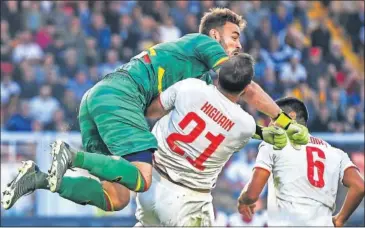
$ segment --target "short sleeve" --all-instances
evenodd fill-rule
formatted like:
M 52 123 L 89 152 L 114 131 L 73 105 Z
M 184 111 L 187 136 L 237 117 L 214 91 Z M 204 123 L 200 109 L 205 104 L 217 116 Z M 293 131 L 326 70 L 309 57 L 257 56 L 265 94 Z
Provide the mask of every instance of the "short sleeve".
M 341 152 L 341 156 L 340 169 L 340 182 L 342 183 L 344 175 L 345 172 L 347 168 L 353 167 L 357 168 L 357 167 L 350 159 L 348 155 L 348 154 L 343 151 L 339 149 L 336 150 L 339 150 Z
M 261 143 L 259 146 L 259 149 L 258 154 L 256 159 L 255 168 L 262 168 L 270 172 L 270 173 L 272 172 L 273 164 L 272 150 L 272 146 L 265 143 Z
M 228 60 L 228 56 L 221 45 L 215 40 L 211 38 L 208 36 L 202 34 L 196 37 L 197 46 L 195 48 L 195 55 L 196 53 L 198 59 L 207 65 L 209 69 L 213 69 L 215 71 L 219 68 L 222 63 Z

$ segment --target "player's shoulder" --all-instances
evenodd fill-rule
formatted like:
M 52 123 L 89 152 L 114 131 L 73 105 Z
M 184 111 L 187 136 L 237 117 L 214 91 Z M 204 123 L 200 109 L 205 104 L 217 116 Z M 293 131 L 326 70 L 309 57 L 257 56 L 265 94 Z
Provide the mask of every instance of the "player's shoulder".
M 198 93 L 206 91 L 209 86 L 208 86 L 206 82 L 199 79 L 193 78 L 187 78 L 189 79 L 185 79 L 179 82 L 179 90 L 191 94 Z
M 204 42 L 208 41 L 211 42 L 213 41 L 218 42 L 209 36 L 201 33 L 189 33 L 191 34 L 187 34 L 182 37 L 185 39 L 191 40 L 198 43 L 195 44 L 199 44 L 199 42 Z
M 339 148 L 333 146 L 322 138 L 316 136 L 310 135 L 310 139 L 308 145 L 311 145 L 317 147 L 321 149 L 325 152 L 330 156 L 340 156 L 340 157 L 344 154 L 346 154 L 346 152 L 345 152 Z
M 316 146 L 316 147 L 324 149 L 330 151 L 328 150 L 332 150 L 336 151 L 339 149 L 332 146 L 332 145 L 323 139 L 319 137 L 311 135 L 309 135 L 309 141 L 308 145 Z
M 258 148 L 259 152 L 261 150 L 273 150 L 273 145 L 270 144 L 265 142 L 266 141 L 262 141 L 259 145 Z
M 207 83 L 204 81 L 197 78 L 188 78 L 181 81 L 186 85 L 189 85 L 190 88 L 195 88 L 193 89 L 197 88 L 208 87 Z

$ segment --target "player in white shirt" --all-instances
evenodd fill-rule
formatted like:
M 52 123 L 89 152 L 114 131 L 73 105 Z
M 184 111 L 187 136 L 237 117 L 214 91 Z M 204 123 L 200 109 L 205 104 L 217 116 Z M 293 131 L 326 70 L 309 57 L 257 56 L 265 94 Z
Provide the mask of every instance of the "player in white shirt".
M 143 194 L 137 194 L 137 204 L 136 217 L 139 222 L 136 226 L 213 226 L 214 218 L 211 191 L 215 186 L 219 174 L 226 163 L 233 153 L 242 149 L 252 136 L 259 135 L 265 140 L 282 148 L 286 145 L 286 135 L 283 129 L 271 127 L 262 128 L 257 127 L 252 116 L 247 113 L 236 103 L 247 85 L 251 82 L 254 70 L 252 57 L 246 54 L 240 54 L 231 58 L 221 66 L 218 78 L 218 86 L 208 85 L 203 81 L 196 79 L 188 79 L 178 82 L 160 94 L 159 101 L 153 102 L 147 114 L 151 117 L 154 112 L 159 114 L 172 110 L 154 125 L 153 132 L 158 141 L 158 149 L 154 154 L 154 167 L 151 188 Z
M 272 146 L 266 143 L 260 145 L 255 167 L 251 178 L 249 182 L 244 188 L 238 200 L 238 209 L 240 213 L 248 217 L 252 216 L 254 205 L 271 174 L 273 179 L 273 188 L 269 188 L 269 195 L 273 196 L 274 203 L 271 206 L 268 202 L 269 218 L 268 226 L 342 226 L 364 198 L 364 180 L 357 168 L 351 161 L 346 153 L 341 150 L 330 145 L 321 139 L 310 136 L 310 142 L 306 145 L 293 147 L 290 142 L 287 146 L 280 150 L 274 150 Z M 306 125 L 308 118 L 308 113 L 304 103 L 295 98 L 283 98 L 276 102 L 282 110 L 289 114 L 292 119 L 296 119 L 299 124 Z M 338 214 L 332 217 L 335 207 L 335 203 L 339 180 L 345 186 L 349 188 L 343 205 Z

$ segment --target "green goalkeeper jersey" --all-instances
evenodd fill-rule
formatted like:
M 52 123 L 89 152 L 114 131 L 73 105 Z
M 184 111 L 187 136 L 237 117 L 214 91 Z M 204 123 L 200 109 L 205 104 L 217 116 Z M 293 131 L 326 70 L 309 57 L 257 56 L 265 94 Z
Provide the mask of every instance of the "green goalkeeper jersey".
M 118 68 L 117 71 L 127 71 L 128 73 L 139 86 L 146 100 L 147 106 L 158 94 L 177 82 L 187 78 L 199 78 L 211 84 L 211 78 L 207 72 L 211 69 L 216 70 L 220 64 L 227 60 L 228 57 L 223 48 L 217 41 L 205 35 L 198 33 L 188 34 L 175 41 L 158 44 L 143 52 L 131 59 L 131 61 Z

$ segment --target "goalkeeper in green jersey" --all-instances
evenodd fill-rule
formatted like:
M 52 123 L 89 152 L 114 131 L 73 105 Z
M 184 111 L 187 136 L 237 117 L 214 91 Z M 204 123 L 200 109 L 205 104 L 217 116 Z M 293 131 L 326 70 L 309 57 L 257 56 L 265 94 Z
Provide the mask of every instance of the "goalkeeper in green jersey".
M 211 78 L 207 72 L 212 69 L 216 71 L 228 58 L 241 50 L 240 34 L 246 23 L 241 17 L 230 10 L 216 8 L 205 14 L 200 23 L 199 33 L 186 35 L 176 41 L 156 45 L 138 55 L 112 73 L 107 75 L 84 95 L 80 105 L 79 118 L 83 147 L 83 151 L 73 149 L 65 142 L 57 141 L 52 144 L 52 164 L 48 174 L 41 172 L 35 163 L 30 161 L 25 162 L 18 175 L 8 186 L 3 194 L 2 204 L 5 209 L 10 209 L 20 197 L 37 189 L 48 189 L 53 192 L 57 192 L 62 197 L 79 204 L 90 204 L 107 211 L 122 210 L 130 201 L 130 191 L 141 192 L 147 191 L 151 183 L 152 163 L 152 156 L 157 147 L 156 139 L 150 131 L 144 115 L 147 108 L 152 101 L 161 92 L 178 81 L 188 78 L 199 78 L 211 84 Z M 308 140 L 308 133 L 306 128 L 292 121 L 256 83 L 252 82 L 247 88 L 242 98 L 250 105 L 276 120 L 277 125 L 285 129 L 290 140 L 296 144 L 306 144 Z M 72 177 L 64 176 L 65 172 L 74 167 L 85 169 L 103 181 L 100 182 L 86 177 Z M 259 126 L 256 135 L 265 140 L 265 135 Z

